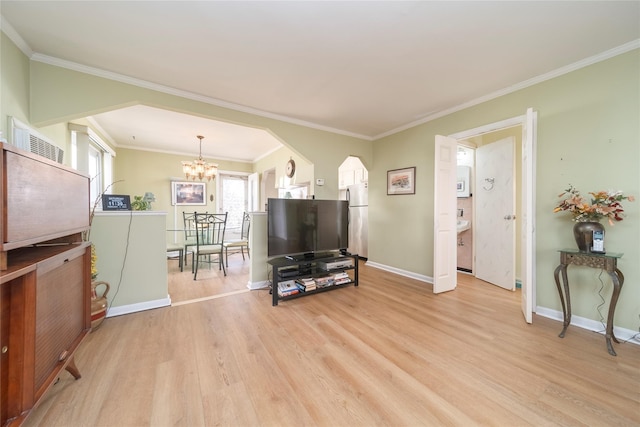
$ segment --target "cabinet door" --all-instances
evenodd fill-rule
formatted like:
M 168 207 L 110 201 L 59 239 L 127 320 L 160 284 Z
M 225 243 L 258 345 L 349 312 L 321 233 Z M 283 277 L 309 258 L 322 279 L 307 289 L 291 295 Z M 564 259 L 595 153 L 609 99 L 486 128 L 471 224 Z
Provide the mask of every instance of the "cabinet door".
M 346 189 L 348 185 L 353 185 L 355 181 L 354 180 L 354 171 L 352 170 L 348 170 L 344 171 L 340 171 L 339 174 L 340 181 L 338 186 L 342 189 Z
M 27 307 L 32 305 L 35 300 L 35 272 L 31 271 L 26 274 L 0 284 L 0 390 L 0 425 L 6 425 L 7 421 L 17 419 L 23 415 L 26 410 L 32 407 L 34 395 L 25 389 L 25 384 L 31 382 L 32 376 L 29 370 L 25 368 L 32 359 L 27 355 L 32 349 L 29 331 L 32 331 L 33 323 L 33 318 L 30 311 Z
M 85 332 L 86 328 L 86 306 L 89 302 L 84 282 L 84 264 L 87 251 L 68 251 L 38 265 L 38 273 L 36 289 L 36 318 L 34 390 L 37 398 L 43 393 L 47 386 L 63 365 L 67 357 L 71 356 Z
M 52 164 L 28 153 L 21 154 L 5 151 L 6 162 L 4 173 L 5 198 L 6 206 L 3 205 L 3 231 L 1 244 L 5 251 L 30 244 L 78 233 L 89 227 L 89 180 L 87 176 L 64 166 Z M 60 201 L 60 191 L 73 196 Z M 47 212 L 47 222 L 41 219 L 42 212 Z
M 354 183 L 357 184 L 364 182 L 364 170 L 362 169 L 357 169 L 355 170 L 354 171 Z
M 8 402 L 8 397 L 9 355 L 8 351 L 9 339 L 10 299 L 10 283 L 0 285 L 0 347 L 2 350 L 0 354 L 0 425 L 4 425 L 5 421 L 9 418 Z

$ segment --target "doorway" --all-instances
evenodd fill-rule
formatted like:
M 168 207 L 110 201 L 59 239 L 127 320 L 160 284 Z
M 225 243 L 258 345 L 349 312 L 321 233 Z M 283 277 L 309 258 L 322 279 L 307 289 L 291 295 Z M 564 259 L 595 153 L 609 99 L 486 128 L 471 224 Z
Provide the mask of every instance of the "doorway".
M 451 279 L 456 276 L 456 251 L 446 249 L 455 247 L 455 199 L 456 195 L 455 174 L 455 163 L 451 164 L 454 157 L 458 141 L 514 127 L 520 127 L 522 131 L 522 153 L 517 163 L 522 167 L 519 175 L 521 192 L 520 215 L 516 215 L 520 220 L 521 238 L 520 242 L 521 255 L 518 261 L 521 266 L 521 306 L 526 322 L 531 323 L 533 310 L 535 303 L 535 233 L 535 154 L 537 113 L 530 108 L 522 115 L 451 135 L 447 137 L 439 135 L 435 137 L 434 232 L 434 274 L 433 285 L 434 293 L 444 292 L 454 290 L 457 284 Z M 447 185 L 439 186 L 440 182 Z

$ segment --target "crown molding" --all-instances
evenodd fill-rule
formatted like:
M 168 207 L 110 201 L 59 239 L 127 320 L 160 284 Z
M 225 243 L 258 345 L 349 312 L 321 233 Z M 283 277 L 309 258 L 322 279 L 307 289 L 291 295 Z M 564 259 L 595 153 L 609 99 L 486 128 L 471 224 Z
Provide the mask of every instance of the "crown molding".
M 594 64 L 631 51 L 640 48 L 640 38 L 612 49 L 603 52 L 597 55 L 592 56 L 552 71 L 535 77 L 464 103 L 435 113 L 373 137 L 374 141 L 428 122 L 497 98 L 517 91 L 543 82 L 572 72 Z
M 0 31 L 4 32 L 15 45 L 29 58 L 34 54 L 29 45 L 25 41 L 15 30 L 12 26 L 4 17 L 5 16 L 0 15 Z
M 374 136 L 368 136 L 329 127 L 236 104 L 178 89 L 107 71 L 65 60 L 33 52 L 29 46 L 4 17 L 0 15 L 0 30 L 6 34 L 27 57 L 34 61 L 40 62 L 127 84 L 185 98 L 228 109 L 318 130 L 346 136 L 368 141 L 374 141 L 477 105 L 543 82 L 628 52 L 640 48 L 640 39 L 636 39 L 619 46 L 552 71 L 447 109 L 442 110 L 388 131 Z
M 360 139 L 371 140 L 371 137 L 354 133 L 280 115 L 228 102 L 187 91 L 153 83 L 143 80 L 116 73 L 87 66 L 73 62 L 37 53 L 33 53 L 30 59 L 39 62 L 107 79 L 180 97 L 232 110 L 302 126 L 332 133 L 339 134 Z

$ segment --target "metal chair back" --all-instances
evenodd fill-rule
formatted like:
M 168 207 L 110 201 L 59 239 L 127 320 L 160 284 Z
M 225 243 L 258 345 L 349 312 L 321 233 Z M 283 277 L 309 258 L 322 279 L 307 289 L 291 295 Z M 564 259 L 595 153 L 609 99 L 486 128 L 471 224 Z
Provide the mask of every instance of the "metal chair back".
M 222 245 L 224 241 L 224 236 L 226 227 L 227 213 L 221 214 L 195 213 L 196 237 L 196 242 L 198 247 L 217 245 Z
M 194 268 L 192 269 L 194 273 L 194 280 L 196 280 L 201 257 L 206 256 L 209 263 L 212 255 L 216 255 L 218 258 L 219 269 L 223 270 L 226 277 L 226 269 L 223 261 L 224 239 L 227 217 L 227 213 L 221 214 L 196 213 L 194 218 L 196 229 L 196 248 L 193 259 Z

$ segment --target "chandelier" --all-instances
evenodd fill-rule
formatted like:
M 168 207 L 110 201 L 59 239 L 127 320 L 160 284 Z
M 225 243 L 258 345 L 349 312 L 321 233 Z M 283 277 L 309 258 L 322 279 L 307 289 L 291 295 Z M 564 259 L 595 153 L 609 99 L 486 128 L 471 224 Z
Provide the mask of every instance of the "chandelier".
M 206 177 L 209 182 L 210 180 L 216 176 L 218 170 L 217 165 L 208 163 L 203 160 L 201 152 L 202 152 L 201 147 L 203 136 L 199 135 L 196 137 L 199 139 L 200 145 L 199 158 L 193 161 L 182 161 L 182 168 L 187 180 L 190 179 L 194 180 L 197 178 L 201 180 Z

